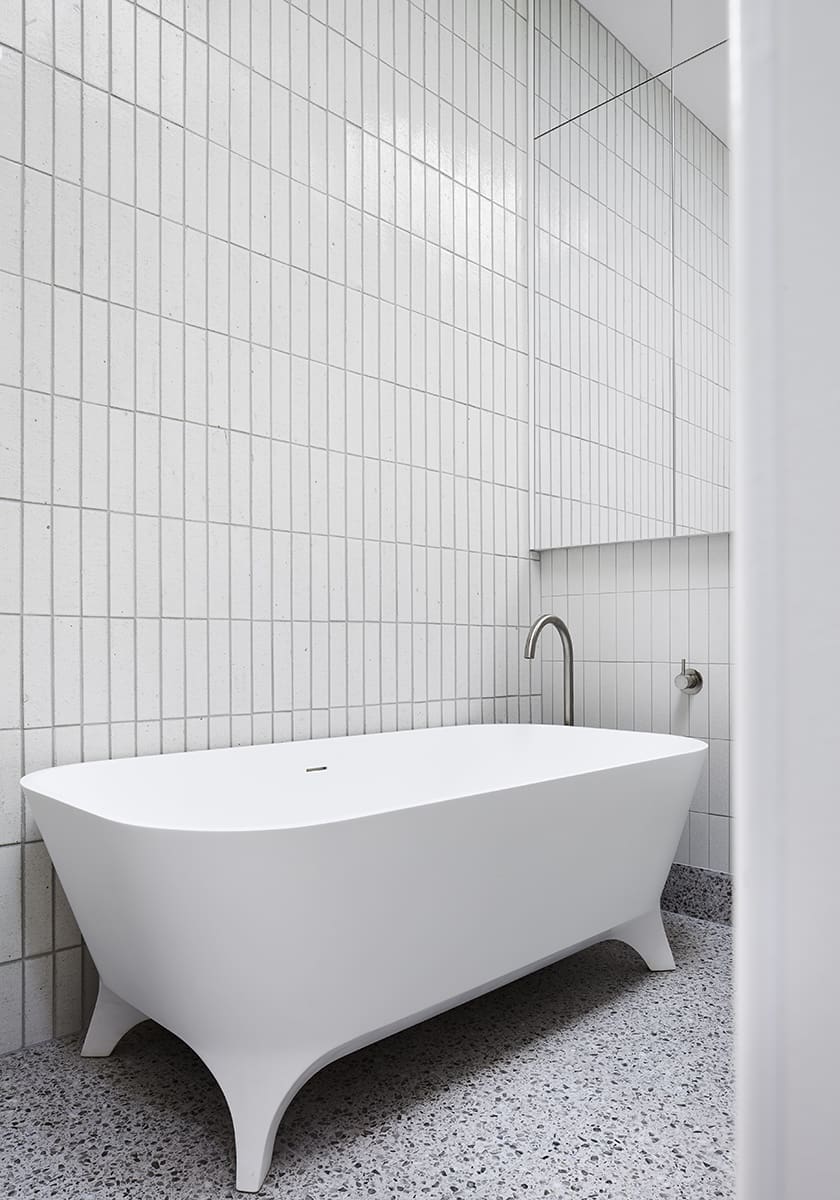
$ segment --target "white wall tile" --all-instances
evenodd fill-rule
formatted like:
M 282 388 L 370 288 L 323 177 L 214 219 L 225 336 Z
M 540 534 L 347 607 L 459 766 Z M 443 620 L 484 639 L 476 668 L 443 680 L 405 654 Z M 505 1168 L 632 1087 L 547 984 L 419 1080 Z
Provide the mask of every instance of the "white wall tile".
M 23 846 L 24 898 L 24 954 L 28 956 L 40 955 L 51 951 L 53 942 L 52 917 L 53 893 L 53 876 L 52 865 L 43 842 L 32 842 Z
M 574 637 L 578 722 L 605 728 L 624 728 L 694 736 L 709 742 L 708 760 L 692 802 L 692 815 L 678 849 L 675 861 L 729 873 L 732 814 L 730 791 L 731 735 L 729 721 L 729 536 L 675 538 L 659 541 L 544 551 L 541 556 L 541 610 L 555 612 L 566 620 Z M 542 706 L 546 720 L 562 720 L 562 667 L 558 644 L 543 645 Z M 672 685 L 683 656 L 704 675 L 704 690 L 689 699 Z M 597 552 L 600 570 L 596 575 L 591 555 Z M 579 594 L 586 581 L 592 590 Z M 586 634 L 597 627 L 598 638 Z
M 536 5 L 534 17 L 534 317 L 534 545 L 548 547 L 659 537 L 730 527 L 731 443 L 729 384 L 728 149 L 678 100 L 672 104 L 669 78 L 632 59 L 612 34 L 572 0 L 557 20 L 558 6 Z M 579 63 L 581 29 L 596 29 L 605 53 Z
M 19 784 L 22 750 L 22 741 L 20 731 L 10 730 L 0 732 L 0 844 L 9 844 L 19 841 L 21 830 L 21 798 Z
M 23 105 L 23 56 L 12 49 L 5 48 L 0 63 L 0 105 L 4 114 L 4 119 L 0 128 L 0 155 L 16 162 L 23 162 L 23 123 L 22 119 Z
M 82 951 L 80 946 L 73 948 L 58 950 L 55 956 L 55 1007 L 54 1036 L 60 1037 L 74 1032 L 79 1028 L 82 1018 Z
M 54 962 L 51 955 L 43 955 L 36 958 L 31 958 L 24 961 L 23 989 L 24 1013 L 24 1044 L 31 1045 L 45 1040 L 53 1035 Z
M 82 960 L 77 930 L 29 815 L 22 825 L 18 781 L 24 728 L 26 771 L 64 761 L 459 721 L 530 718 L 541 713 L 538 675 L 521 664 L 521 639 L 537 605 L 539 572 L 527 549 L 526 130 L 509 115 L 525 111 L 525 15 L 499 0 L 491 24 L 461 29 L 458 63 L 450 69 L 436 15 L 400 9 L 392 36 L 388 8 L 307 13 L 283 0 L 240 6 L 187 4 L 181 29 L 180 7 L 86 0 L 84 12 L 37 2 L 22 63 L 23 13 L 0 5 L 0 220 L 0 523 L 15 566 L 25 550 L 26 577 L 11 569 L 0 591 L 0 725 L 0 880 L 0 981 L 3 1048 L 74 1030 L 81 1020 Z M 487 32 L 505 25 L 521 48 L 490 79 Z M 459 105 L 451 128 L 433 120 L 439 86 Z M 27 891 L 25 947 L 20 901 Z
M 22 946 L 21 916 L 22 912 L 21 895 L 22 866 L 21 847 L 17 845 L 0 846 L 0 909 L 4 917 L 0 933 L 0 962 L 6 962 L 20 957 Z
M 51 172 L 53 168 L 53 72 L 47 64 L 36 60 L 27 54 L 24 96 L 25 113 L 24 160 L 28 166 L 44 172 Z
M 0 964 L 0 1054 L 9 1052 L 16 1049 L 22 1044 L 23 963 L 19 960 Z

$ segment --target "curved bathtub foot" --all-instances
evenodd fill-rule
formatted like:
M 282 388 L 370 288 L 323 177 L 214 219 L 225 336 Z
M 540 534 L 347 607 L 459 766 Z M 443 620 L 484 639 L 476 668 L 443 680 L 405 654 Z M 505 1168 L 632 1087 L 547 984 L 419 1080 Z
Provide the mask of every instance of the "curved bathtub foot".
M 240 1065 L 222 1070 L 214 1068 L 212 1060 L 208 1063 L 222 1090 L 230 1111 L 234 1129 L 236 1160 L 236 1189 L 243 1192 L 254 1193 L 260 1190 L 270 1166 L 278 1127 L 283 1115 L 306 1075 L 300 1064 L 258 1062 L 246 1058 Z
M 113 992 L 100 980 L 97 999 L 82 1049 L 81 1054 L 86 1057 L 104 1057 L 109 1055 L 124 1035 L 137 1024 L 147 1019 L 144 1014 L 125 1002 Z
M 657 907 L 644 915 L 611 930 L 607 937 L 623 941 L 639 953 L 650 970 L 655 971 L 671 970 L 676 967 L 662 920 L 661 910 Z

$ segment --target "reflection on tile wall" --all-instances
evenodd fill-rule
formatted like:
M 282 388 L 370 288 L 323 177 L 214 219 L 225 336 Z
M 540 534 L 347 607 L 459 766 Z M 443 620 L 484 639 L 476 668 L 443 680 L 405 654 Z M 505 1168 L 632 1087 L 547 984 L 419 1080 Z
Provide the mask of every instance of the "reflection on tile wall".
M 675 106 L 674 143 L 674 393 L 675 533 L 682 534 L 731 528 L 732 446 L 730 395 L 729 148 L 679 102 Z M 726 54 L 725 47 L 711 53 Z
M 604 102 L 650 79 L 652 71 L 657 74 L 670 65 L 670 14 L 667 1 L 660 0 L 659 38 L 649 46 L 656 60 L 644 65 L 600 22 L 577 0 L 534 0 L 534 25 L 535 74 L 534 83 L 534 131 L 537 135 Z M 649 2 L 648 13 L 653 11 Z
M 708 768 L 699 782 L 676 861 L 723 872 L 730 872 L 732 825 L 730 805 L 730 607 L 730 536 L 718 534 L 555 550 L 542 554 L 542 610 L 558 614 L 569 623 L 576 657 L 576 721 L 583 725 L 695 736 L 709 742 Z M 562 721 L 562 656 L 559 638 L 543 636 L 543 704 L 545 721 Z M 683 657 L 704 676 L 703 691 L 687 698 L 672 685 Z
M 20 772 L 69 761 L 433 724 L 539 717 L 540 701 L 520 646 L 537 601 L 539 565 L 529 557 L 527 523 L 526 4 L 496 0 L 441 6 L 440 17 L 416 2 L 329 3 L 89 0 L 58 5 L 7 0 L 0 7 L 0 536 L 5 562 L 0 600 L 0 748 L 0 1049 L 67 1032 L 80 1025 L 81 941 L 34 825 L 20 810 Z
M 535 342 L 536 534 L 539 547 L 589 544 L 627 538 L 665 536 L 674 532 L 672 351 L 673 341 L 671 103 L 666 87 L 654 80 L 539 139 L 535 147 Z

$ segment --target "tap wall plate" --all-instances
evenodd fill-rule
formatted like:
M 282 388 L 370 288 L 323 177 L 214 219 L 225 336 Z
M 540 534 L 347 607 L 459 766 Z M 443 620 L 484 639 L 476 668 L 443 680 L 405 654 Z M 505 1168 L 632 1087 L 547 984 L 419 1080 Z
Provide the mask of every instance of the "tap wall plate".
M 701 691 L 703 686 L 703 678 L 701 673 L 695 668 L 686 668 L 686 660 L 683 659 L 680 673 L 674 677 L 674 684 L 676 688 L 684 694 L 691 696 L 695 695 Z

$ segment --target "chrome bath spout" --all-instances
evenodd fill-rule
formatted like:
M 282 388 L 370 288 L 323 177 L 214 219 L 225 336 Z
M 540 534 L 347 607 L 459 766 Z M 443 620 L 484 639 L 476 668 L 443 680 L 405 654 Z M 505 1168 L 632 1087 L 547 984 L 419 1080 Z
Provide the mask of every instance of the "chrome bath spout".
M 574 725 L 574 688 L 572 639 L 568 627 L 561 618 L 550 614 L 543 614 L 536 619 L 527 634 L 524 651 L 524 658 L 534 660 L 538 640 L 546 626 L 553 626 L 559 635 L 563 646 L 564 658 L 564 725 L 570 726 Z

